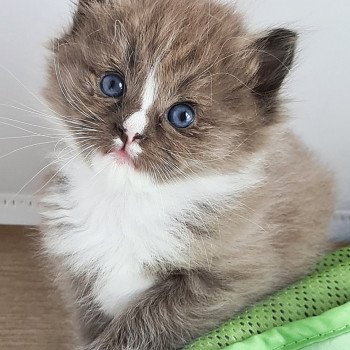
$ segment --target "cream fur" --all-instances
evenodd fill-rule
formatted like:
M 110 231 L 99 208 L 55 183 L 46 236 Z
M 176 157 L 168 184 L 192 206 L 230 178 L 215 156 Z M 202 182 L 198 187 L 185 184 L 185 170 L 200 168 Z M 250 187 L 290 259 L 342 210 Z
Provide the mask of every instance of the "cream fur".
M 254 157 L 240 173 L 229 175 L 213 175 L 176 181 L 161 185 L 156 183 L 148 176 L 139 173 L 126 165 L 117 165 L 112 157 L 95 154 L 91 167 L 78 157 L 68 167 L 63 169 L 63 175 L 69 179 L 69 190 L 65 193 L 54 193 L 58 190 L 53 188 L 52 193 L 47 195 L 43 201 L 45 207 L 57 206 L 61 209 L 52 212 L 46 209 L 43 213 L 46 220 L 52 224 L 53 229 L 48 231 L 44 238 L 45 249 L 53 256 L 64 257 L 63 262 L 73 275 L 86 275 L 96 277 L 92 290 L 92 297 L 105 313 L 112 316 L 120 312 L 130 300 L 151 286 L 155 278 L 145 275 L 144 266 L 153 266 L 160 262 L 181 265 L 187 262 L 190 253 L 191 235 L 188 231 L 185 224 L 189 222 L 193 223 L 203 214 L 197 204 L 206 203 L 212 206 L 222 205 L 228 199 L 258 185 L 262 180 L 261 166 L 263 161 L 261 155 Z

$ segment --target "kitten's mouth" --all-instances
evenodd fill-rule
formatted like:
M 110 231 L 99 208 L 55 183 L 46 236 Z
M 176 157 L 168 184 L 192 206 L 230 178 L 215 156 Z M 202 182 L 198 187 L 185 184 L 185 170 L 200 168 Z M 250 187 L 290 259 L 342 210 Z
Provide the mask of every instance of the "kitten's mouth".
M 113 157 L 119 165 L 127 165 L 135 169 L 136 167 L 135 161 L 137 157 L 141 154 L 142 150 L 139 144 L 140 140 L 144 138 L 144 137 L 137 133 L 130 133 L 126 128 L 120 128 L 120 136 L 113 140 L 114 146 L 107 154 Z
M 118 164 L 123 165 L 128 165 L 133 168 L 135 168 L 135 164 L 133 160 L 130 155 L 125 148 L 119 150 L 115 149 L 108 153 L 117 161 Z

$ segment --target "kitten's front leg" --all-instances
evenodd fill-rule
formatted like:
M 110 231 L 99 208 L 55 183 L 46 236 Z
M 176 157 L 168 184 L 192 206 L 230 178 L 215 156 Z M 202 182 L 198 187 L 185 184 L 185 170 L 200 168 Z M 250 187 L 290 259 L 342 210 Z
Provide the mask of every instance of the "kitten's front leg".
M 180 348 L 195 338 L 213 327 L 226 318 L 230 312 L 227 307 L 223 306 L 227 291 L 219 280 L 208 273 L 195 272 L 190 274 L 174 274 L 154 287 L 141 299 L 129 308 L 127 312 L 120 317 L 113 320 L 99 337 L 84 350 L 172 350 Z

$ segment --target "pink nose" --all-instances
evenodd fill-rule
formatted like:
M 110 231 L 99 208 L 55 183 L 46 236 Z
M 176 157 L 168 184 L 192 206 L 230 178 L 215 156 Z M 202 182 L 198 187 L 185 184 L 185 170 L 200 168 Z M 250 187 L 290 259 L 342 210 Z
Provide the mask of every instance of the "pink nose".
M 138 133 L 135 133 L 128 130 L 125 130 L 125 134 L 127 135 L 127 142 L 130 143 L 131 143 L 137 140 L 141 140 L 145 137 L 144 136 Z
M 132 131 L 125 128 L 126 127 L 117 126 L 116 128 L 117 134 L 120 138 L 125 146 L 125 144 L 129 143 L 129 144 L 135 141 L 144 139 L 144 136 L 139 133 L 136 132 L 136 133 Z

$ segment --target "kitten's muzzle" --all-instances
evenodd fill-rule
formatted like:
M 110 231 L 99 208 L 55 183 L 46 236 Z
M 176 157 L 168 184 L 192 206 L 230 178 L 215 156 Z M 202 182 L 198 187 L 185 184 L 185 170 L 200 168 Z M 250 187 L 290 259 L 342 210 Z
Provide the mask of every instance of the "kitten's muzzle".
M 133 142 L 137 142 L 142 140 L 145 139 L 145 136 L 140 134 L 141 133 L 133 133 L 128 131 L 124 126 L 116 125 L 115 131 L 116 129 L 117 134 L 123 143 L 123 148 L 125 148 L 126 144 L 130 144 Z

